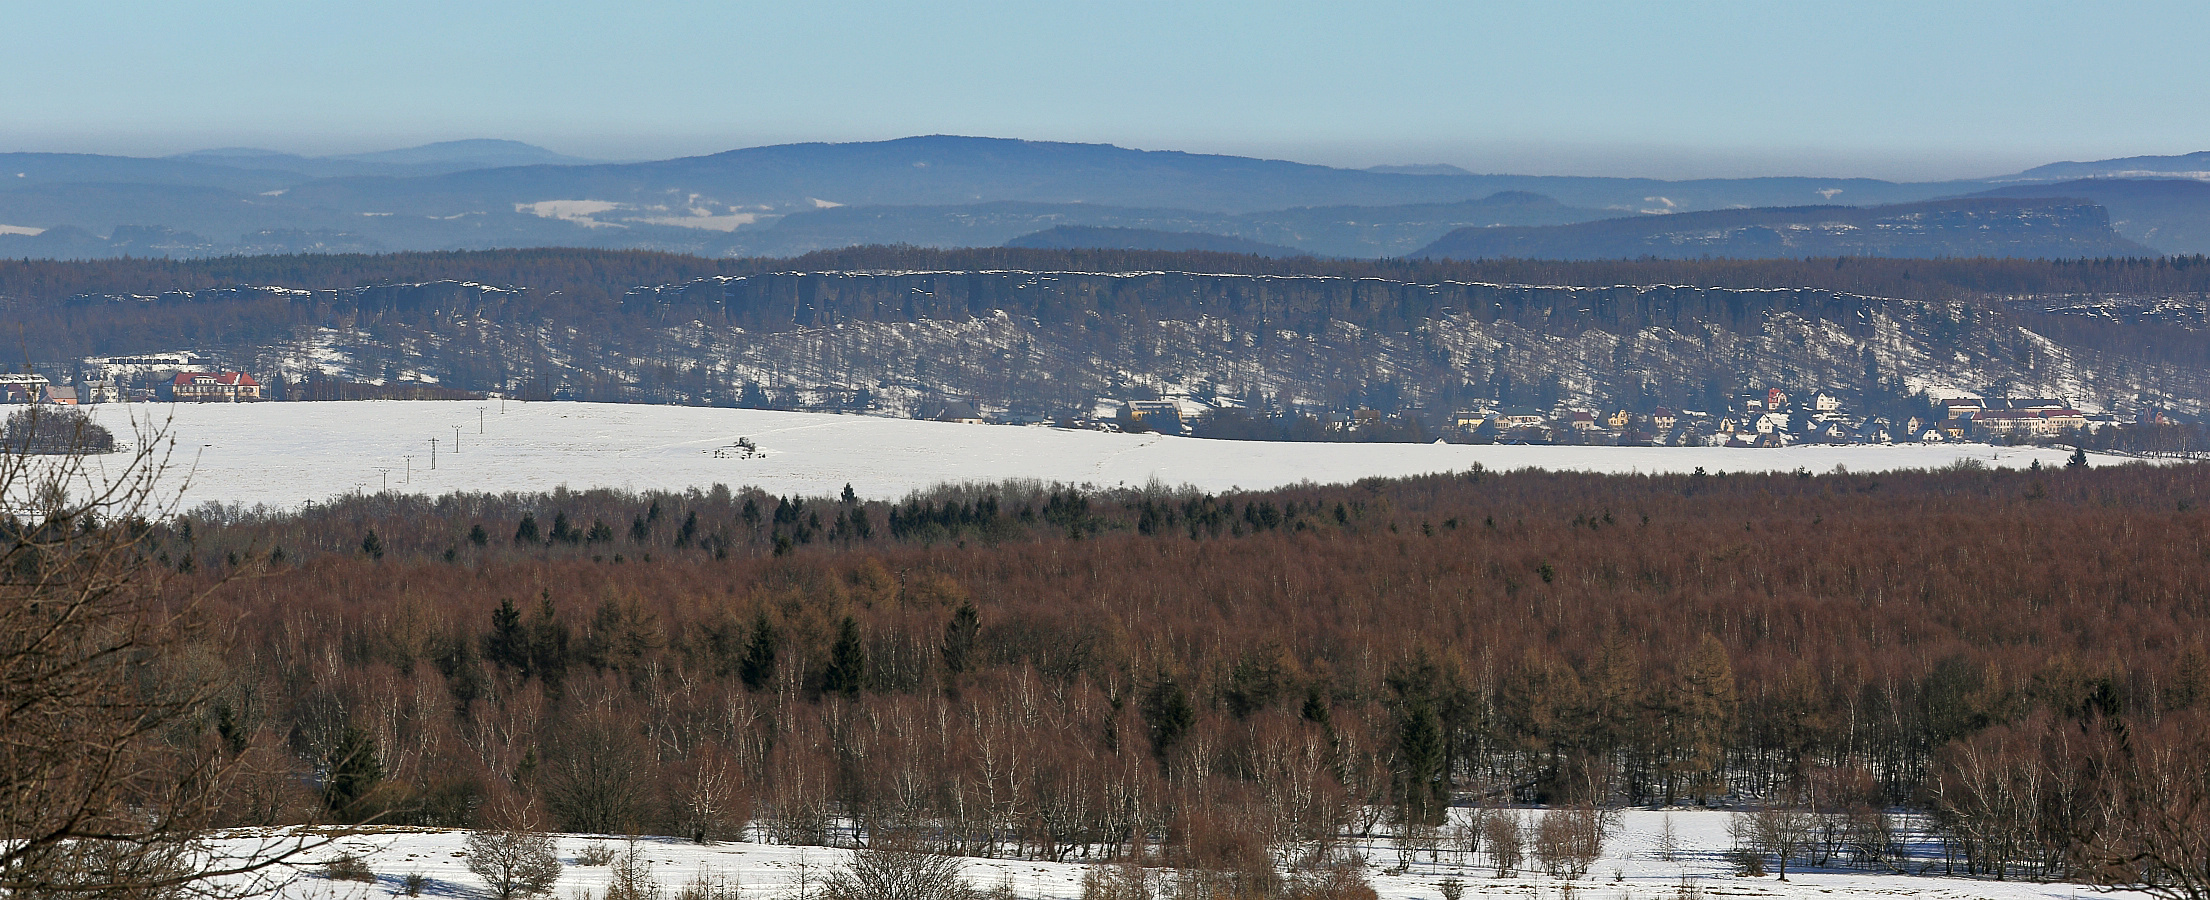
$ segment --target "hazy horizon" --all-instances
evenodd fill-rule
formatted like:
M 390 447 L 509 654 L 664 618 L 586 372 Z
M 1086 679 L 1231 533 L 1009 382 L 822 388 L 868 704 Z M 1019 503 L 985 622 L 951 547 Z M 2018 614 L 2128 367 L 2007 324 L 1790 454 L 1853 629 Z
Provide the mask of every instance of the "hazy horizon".
M 575 156 L 617 160 L 667 158 L 796 141 L 857 141 L 947 133 L 1256 156 L 1338 166 L 1445 163 L 1476 172 L 1685 178 L 1799 174 L 1913 180 L 1985 177 L 2053 161 L 2186 153 L 2210 147 L 2210 119 L 2197 86 L 2210 72 L 2192 37 L 2210 30 L 2210 8 L 2164 1 L 2082 7 L 2060 3 L 1655 4 L 1589 2 L 1520 7 L 1418 2 L 1371 8 L 1322 3 L 1092 4 L 1040 6 L 972 0 L 934 5 L 661 3 L 620 11 L 499 1 L 455 7 L 415 2 L 324 9 L 253 0 L 203 10 L 129 0 L 105 6 L 53 5 L 15 10 L 0 46 L 0 79 L 39 88 L 0 95 L 0 149 L 151 156 L 233 145 L 325 156 L 479 137 L 516 139 Z

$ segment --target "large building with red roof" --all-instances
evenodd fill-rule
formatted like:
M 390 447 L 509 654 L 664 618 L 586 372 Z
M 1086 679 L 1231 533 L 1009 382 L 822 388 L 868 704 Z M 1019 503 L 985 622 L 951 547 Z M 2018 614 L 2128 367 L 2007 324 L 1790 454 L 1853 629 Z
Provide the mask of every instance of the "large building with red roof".
M 168 399 L 178 402 L 230 402 L 260 400 L 262 396 L 262 386 L 249 374 L 241 372 L 178 372 L 168 384 Z

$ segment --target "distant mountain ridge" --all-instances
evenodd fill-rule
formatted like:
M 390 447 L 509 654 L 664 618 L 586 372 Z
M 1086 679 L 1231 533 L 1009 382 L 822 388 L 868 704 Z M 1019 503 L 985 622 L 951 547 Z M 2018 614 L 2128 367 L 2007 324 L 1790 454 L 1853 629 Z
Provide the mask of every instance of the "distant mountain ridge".
M 2210 195 L 2169 178 L 2154 186 L 2105 176 L 2069 194 L 2081 180 L 2050 180 L 2076 169 L 2094 173 L 2210 169 L 2210 154 L 2055 164 L 1995 180 L 1917 183 L 1810 177 L 1681 180 L 1481 174 L 1442 164 L 1338 168 L 1288 161 L 1087 144 L 938 135 L 872 142 L 783 144 L 645 163 L 594 163 L 510 140 L 455 141 L 385 152 L 317 158 L 237 147 L 152 159 L 69 154 L 0 154 L 0 255 L 144 253 L 146 245 L 116 229 L 150 227 L 186 236 L 162 242 L 162 253 L 187 256 L 358 247 L 435 250 L 554 246 L 658 250 L 714 256 L 782 255 L 866 243 L 983 247 L 1062 226 L 1206 233 L 1330 256 L 1390 257 L 1416 251 L 1458 228 L 1557 226 L 1623 217 L 1830 204 L 1864 208 L 1992 192 L 2011 198 L 2085 197 L 2112 207 L 2111 223 L 2136 252 L 2210 252 Z M 1713 246 L 1713 252 L 1757 252 L 1755 241 Z
M 2155 252 L 2112 231 L 2107 211 L 2089 202 L 2069 199 L 1983 197 L 1862 208 L 1833 206 L 1703 211 L 1532 228 L 1459 229 L 1412 255 L 1419 257 L 1573 259 L 1640 258 L 1749 258 L 1846 256 L 2070 258 L 2079 257 L 2151 255 Z
M 314 178 L 368 176 L 421 176 L 500 167 L 532 165 L 585 165 L 597 161 L 560 154 L 545 148 L 513 140 L 493 139 L 467 139 L 382 151 L 313 157 L 256 148 L 220 148 L 177 154 L 169 159 L 249 169 L 289 172 Z
M 2199 180 L 2210 180 L 2210 151 L 2198 151 L 2186 154 L 2162 156 L 2142 156 L 2087 162 L 2058 162 L 2035 167 L 2013 175 L 1989 180 L 1996 182 L 2066 181 L 2090 178 L 2188 178 Z
M 1208 233 L 1091 226 L 1059 226 L 1054 228 L 1019 237 L 1005 243 L 1006 247 L 1060 249 L 1090 248 L 1198 252 L 1236 253 L 1275 257 L 1311 255 L 1294 248 Z

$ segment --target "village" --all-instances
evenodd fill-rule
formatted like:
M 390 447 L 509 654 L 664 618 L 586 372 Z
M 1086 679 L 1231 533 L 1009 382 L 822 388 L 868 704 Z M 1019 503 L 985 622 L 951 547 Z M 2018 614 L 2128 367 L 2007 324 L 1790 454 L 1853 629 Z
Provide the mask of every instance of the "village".
M 1143 399 L 1101 399 L 1082 414 L 1014 416 L 969 400 L 925 402 L 912 409 L 913 418 L 969 424 L 1005 424 L 1227 438 L 1332 441 L 1401 441 L 1538 445 L 1774 448 L 1801 445 L 1973 442 L 2007 444 L 2068 442 L 2125 422 L 2110 414 L 2084 412 L 2063 398 L 1961 396 L 1935 399 L 1919 413 L 1895 416 L 1860 413 L 1849 408 L 1838 394 L 1818 389 L 1798 396 L 1778 386 L 1738 395 L 1724 410 L 1697 410 L 1655 406 L 1646 409 L 1503 406 L 1476 400 L 1445 415 L 1418 408 L 1387 411 L 1365 408 L 1261 413 L 1222 395 L 1168 391 Z M 0 400 L 14 404 L 42 403 L 68 405 L 128 402 L 229 403 L 340 398 L 284 389 L 282 378 L 270 387 L 248 372 L 227 369 L 192 351 L 86 358 L 69 384 L 30 371 L 0 373 Z M 2140 424 L 2172 424 L 2162 413 L 2140 416 Z
M 1894 417 L 1855 413 L 1834 393 L 1819 390 L 1798 398 L 1779 387 L 1742 395 L 1736 404 L 1718 412 L 1656 406 L 1644 410 L 1510 407 L 1476 404 L 1439 416 L 1417 408 L 1390 412 L 1368 408 L 1277 413 L 1264 418 L 1289 422 L 1278 430 L 1290 440 L 1399 441 L 1538 445 L 1775 448 L 1809 444 L 1872 444 L 1972 442 L 2001 444 L 2062 443 L 2126 422 L 2110 414 L 2085 412 L 2059 398 L 1957 397 L 1938 399 L 1924 413 Z M 1100 400 L 1088 415 L 1053 418 L 994 415 L 970 401 L 923 405 L 916 417 L 948 422 L 1033 425 L 1215 437 L 1250 437 L 1236 426 L 1261 417 L 1233 399 L 1168 392 L 1154 399 Z M 2157 412 L 2141 418 L 2139 424 L 2172 425 L 2169 417 Z

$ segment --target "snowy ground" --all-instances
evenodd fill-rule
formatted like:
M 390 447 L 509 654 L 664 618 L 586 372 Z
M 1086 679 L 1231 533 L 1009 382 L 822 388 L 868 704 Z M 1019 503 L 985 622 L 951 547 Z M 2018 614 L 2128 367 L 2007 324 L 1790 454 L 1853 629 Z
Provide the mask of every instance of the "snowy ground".
M 1939 467 L 1970 456 L 1992 466 L 2061 465 L 2068 451 L 1974 445 L 1814 446 L 1777 449 L 1572 447 L 1238 442 L 1008 426 L 966 425 L 875 417 L 649 405 L 448 401 L 360 402 L 228 404 L 115 404 L 87 407 L 125 443 L 132 421 L 171 422 L 176 466 L 192 473 L 187 506 L 209 501 L 291 507 L 351 492 L 399 491 L 434 495 L 457 491 L 541 492 L 557 488 L 682 489 L 752 485 L 774 493 L 829 494 L 849 483 L 864 497 L 892 499 L 938 483 L 1023 478 L 1094 486 L 1191 485 L 1210 491 L 1270 488 L 1307 480 L 1322 483 L 1466 469 L 1477 463 L 1496 471 L 1533 468 L 1611 472 L 1828 471 L 1841 464 L 1854 472 Z M 741 436 L 754 440 L 764 455 L 749 458 L 731 448 Z
M 1841 871 L 1791 871 L 1789 880 L 1736 877 L 1726 860 L 1728 813 L 1698 810 L 1626 811 L 1619 834 L 1607 843 L 1605 856 L 1584 878 L 1571 882 L 1526 874 L 1506 879 L 1479 865 L 1454 863 L 1447 852 L 1440 863 L 1417 862 L 1399 874 L 1386 874 L 1399 864 L 1394 850 L 1382 842 L 1366 849 L 1373 883 L 1383 900 L 1432 900 L 1441 896 L 1436 883 L 1453 875 L 1464 882 L 1467 896 L 1617 900 L 1678 898 L 1685 877 L 1707 898 L 1746 897 L 1815 900 L 1833 897 L 1900 897 L 1933 900 L 2068 900 L 2100 893 L 2088 886 Z M 308 855 L 277 895 L 294 900 L 380 900 L 397 895 L 407 874 L 425 875 L 424 897 L 485 897 L 484 883 L 468 872 L 461 853 L 465 832 L 396 829 L 345 839 L 345 845 L 362 854 L 378 880 L 374 883 L 332 881 L 313 874 L 335 849 Z M 701 873 L 737 881 L 748 898 L 798 898 L 801 884 L 814 885 L 845 858 L 844 850 L 746 843 L 702 845 L 650 838 L 642 843 L 656 880 L 671 894 Z M 1077 900 L 1084 865 L 976 859 L 965 865 L 968 880 L 983 888 L 1005 883 L 1023 900 Z M 600 841 L 619 849 L 621 840 L 565 835 L 556 842 L 565 867 L 553 897 L 557 900 L 583 900 L 578 894 L 602 895 L 609 869 L 572 865 L 584 846 Z M 1667 816 L 1672 818 L 1679 848 L 1668 861 L 1655 848 Z M 2109 896 L 2137 900 L 2143 895 L 2121 892 Z

